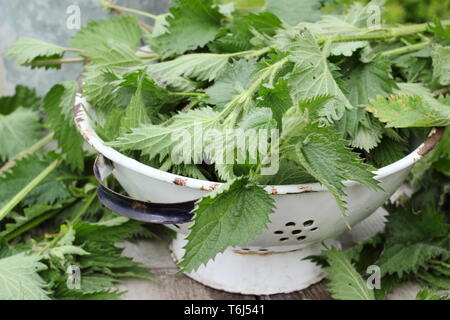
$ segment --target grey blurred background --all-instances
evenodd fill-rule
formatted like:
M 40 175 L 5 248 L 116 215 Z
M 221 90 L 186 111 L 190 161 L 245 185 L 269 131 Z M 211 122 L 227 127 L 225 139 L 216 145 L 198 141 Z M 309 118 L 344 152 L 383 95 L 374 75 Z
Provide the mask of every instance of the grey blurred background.
M 108 12 L 100 5 L 98 0 L 0 0 L 0 95 L 10 94 L 14 93 L 15 84 L 21 84 L 36 88 L 39 94 L 44 94 L 54 84 L 61 81 L 72 80 L 80 73 L 80 65 L 64 65 L 61 70 L 52 70 L 38 69 L 32 70 L 27 67 L 22 67 L 5 57 L 6 50 L 20 37 L 28 37 L 46 41 L 63 46 L 68 46 L 69 39 L 78 31 L 67 28 L 66 23 L 71 14 L 66 11 L 72 5 L 79 5 L 81 16 L 81 24 L 86 25 L 88 21 L 93 19 L 98 20 L 108 16 Z M 115 4 L 158 14 L 167 12 L 169 0 L 115 0 Z M 147 23 L 153 23 L 149 19 Z

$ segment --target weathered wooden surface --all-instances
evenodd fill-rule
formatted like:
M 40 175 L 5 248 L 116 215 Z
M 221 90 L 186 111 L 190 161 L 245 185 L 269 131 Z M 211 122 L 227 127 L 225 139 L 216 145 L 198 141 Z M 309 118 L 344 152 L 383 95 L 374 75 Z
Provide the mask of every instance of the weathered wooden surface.
M 121 246 L 126 247 L 124 254 L 131 257 L 145 265 L 157 279 L 157 281 L 151 281 L 136 279 L 128 279 L 118 286 L 119 289 L 128 291 L 123 297 L 123 299 L 141 300 L 170 300 L 174 299 L 179 300 L 271 300 L 293 300 L 308 299 L 321 300 L 330 298 L 329 294 L 326 292 L 324 283 L 322 282 L 300 292 L 284 295 L 262 296 L 250 296 L 227 293 L 207 287 L 191 279 L 183 274 L 176 274 L 178 270 L 170 256 L 169 243 L 167 239 L 163 240 L 145 240 L 134 242 L 127 242 Z
M 317 300 L 332 299 L 326 289 L 326 280 L 301 291 L 289 294 L 283 294 L 268 296 L 247 296 L 227 293 L 206 287 L 182 274 L 176 274 L 178 270 L 170 255 L 168 238 L 160 240 L 143 240 L 132 242 L 127 242 L 121 245 L 125 248 L 124 254 L 145 265 L 158 280 L 152 281 L 133 279 L 128 279 L 118 286 L 119 289 L 128 291 L 123 297 L 124 299 L 143 300 L 149 299 L 154 300 L 236 300 L 300 300 L 304 299 Z M 383 230 L 386 212 L 380 208 L 376 213 L 362 223 L 340 238 L 344 248 L 349 247 L 356 243 L 364 240 Z M 416 284 L 408 283 L 401 286 L 388 296 L 389 300 L 408 299 L 414 299 L 419 288 Z

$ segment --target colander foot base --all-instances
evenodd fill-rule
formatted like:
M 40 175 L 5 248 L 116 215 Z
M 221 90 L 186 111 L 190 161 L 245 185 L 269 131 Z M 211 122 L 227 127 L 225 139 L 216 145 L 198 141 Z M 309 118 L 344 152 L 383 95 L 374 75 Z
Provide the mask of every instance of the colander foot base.
M 238 253 L 232 249 L 228 249 L 224 253 L 217 255 L 214 261 L 210 261 L 206 266 L 200 267 L 197 271 L 185 274 L 189 277 L 209 287 L 228 292 L 249 295 L 266 295 L 286 293 L 302 290 L 322 280 L 325 275 L 324 271 L 314 263 L 301 259 L 313 255 L 318 255 L 324 247 L 320 244 L 315 244 L 300 250 L 281 253 L 249 254 Z M 179 233 L 177 238 L 173 241 L 171 247 L 173 259 L 178 263 L 184 252 L 183 246 L 187 243 Z M 326 244 L 341 247 L 336 240 L 328 240 Z

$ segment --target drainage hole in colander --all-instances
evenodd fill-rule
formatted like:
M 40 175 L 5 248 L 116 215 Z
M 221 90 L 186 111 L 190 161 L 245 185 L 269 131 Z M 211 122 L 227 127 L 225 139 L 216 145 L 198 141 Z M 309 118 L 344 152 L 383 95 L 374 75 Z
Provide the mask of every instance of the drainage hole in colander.
M 285 241 L 290 239 L 286 237 L 278 239 L 281 241 Z
M 176 224 L 174 224 L 175 227 L 179 229 L 182 229 Z
M 280 235 L 284 233 L 283 231 L 279 230 L 277 231 L 275 231 L 274 234 Z
M 297 237 L 297 240 L 301 241 L 306 239 L 306 236 L 301 236 Z
M 284 225 L 287 227 L 294 226 L 297 224 L 294 222 L 289 222 Z
M 266 252 L 269 250 L 267 249 L 259 249 L 260 252 Z
M 312 220 L 308 220 L 306 221 L 302 224 L 306 227 L 312 226 L 314 223 L 314 221 Z
M 313 227 L 315 228 L 310 229 L 310 231 L 314 231 L 318 230 L 318 227 Z
M 293 230 L 292 233 L 294 235 L 299 234 L 303 231 L 301 230 Z
M 245 251 L 249 251 L 252 249 L 247 248 L 243 248 L 241 250 Z

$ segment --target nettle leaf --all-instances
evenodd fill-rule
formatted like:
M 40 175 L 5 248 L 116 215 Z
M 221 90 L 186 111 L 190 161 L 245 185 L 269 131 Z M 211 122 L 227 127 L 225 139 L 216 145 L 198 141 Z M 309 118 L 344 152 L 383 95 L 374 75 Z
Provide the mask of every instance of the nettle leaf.
M 8 200 L 12 198 L 46 168 L 52 162 L 49 160 L 41 160 L 35 157 L 32 157 L 18 161 L 11 172 L 6 173 L 3 177 L 0 177 L 0 194 L 2 195 L 0 201 L 0 207 L 4 206 Z M 55 202 L 64 200 L 70 197 L 70 194 L 66 186 L 62 181 L 57 178 L 61 175 L 67 175 L 67 172 L 63 169 L 55 169 L 47 178 L 28 194 L 22 203 L 26 205 L 41 204 L 46 204 L 50 205 L 55 203 Z
M 110 40 L 109 42 L 99 43 L 96 49 L 96 53 L 90 58 L 96 63 L 85 68 L 83 83 L 83 95 L 98 109 L 112 109 L 118 106 L 126 106 L 130 100 L 122 105 L 119 104 L 124 100 L 117 92 L 123 78 L 123 74 L 129 73 L 130 69 L 143 66 L 142 62 L 136 55 L 134 50 L 123 43 L 114 42 Z
M 365 108 L 381 121 L 386 123 L 387 128 L 397 127 L 395 128 L 423 127 L 446 126 L 450 124 L 450 106 L 445 105 L 434 99 L 427 99 L 426 97 L 410 95 L 396 95 L 386 98 L 388 99 L 380 97 L 372 100 Z
M 282 28 L 282 23 L 277 16 L 269 12 L 260 12 L 258 13 L 251 13 L 244 15 L 238 15 L 234 16 L 231 24 L 228 28 L 223 30 L 224 36 L 220 37 L 214 42 L 208 45 L 208 47 L 211 51 L 219 53 L 226 53 L 241 52 L 254 49 L 256 45 L 254 39 L 257 37 L 274 36 L 278 29 Z
M 140 222 L 131 220 L 123 220 L 115 221 L 118 223 L 100 223 L 80 222 L 74 227 L 76 232 L 76 239 L 77 243 L 82 243 L 86 241 L 104 242 L 108 242 L 112 243 L 120 241 L 130 236 L 134 232 L 140 228 L 141 224 Z M 87 252 L 91 252 L 90 250 L 86 248 Z
M 295 145 L 290 146 L 286 155 L 288 159 L 294 161 L 305 168 L 309 174 L 315 178 L 322 184 L 328 188 L 335 198 L 339 207 L 344 214 L 347 212 L 347 205 L 344 198 L 346 195 L 343 181 L 350 180 L 358 182 L 371 188 L 376 190 L 380 188 L 372 172 L 374 168 L 362 162 L 358 155 L 346 147 L 346 141 L 341 139 L 339 133 L 328 127 L 318 127 L 312 124 L 308 124 L 301 130 L 300 135 L 294 139 L 298 141 Z
M 166 14 L 162 14 L 157 16 L 156 17 L 153 30 L 151 34 L 154 38 L 155 37 L 159 36 L 168 32 L 167 27 L 168 25 L 167 18 L 169 15 L 167 12 Z
M 418 81 L 419 79 L 422 81 L 428 82 L 432 80 L 433 74 L 431 56 L 431 52 L 430 48 L 426 48 L 421 51 L 409 53 L 410 54 L 401 55 L 393 59 L 393 64 L 398 68 L 399 72 L 399 76 L 403 77 L 407 81 L 412 83 Z
M 99 43 L 96 47 L 95 53 L 90 58 L 95 64 L 96 62 L 96 67 L 108 68 L 117 67 L 133 67 L 138 66 L 143 64 L 137 55 L 136 55 L 135 51 L 126 44 L 111 40 L 107 41 L 103 43 Z
M 204 264 L 229 247 L 243 244 L 254 238 L 264 230 L 269 222 L 269 215 L 274 211 L 274 201 L 266 191 L 260 187 L 250 184 L 247 178 L 241 178 L 223 186 L 200 200 L 197 204 L 195 211 L 195 221 L 187 238 L 188 242 L 185 247 L 185 252 L 183 259 L 179 265 L 186 271 L 192 271 Z
M 137 265 L 132 259 L 122 256 L 121 256 L 123 249 L 115 247 L 113 241 L 106 237 L 101 241 L 96 241 L 94 240 L 85 242 L 82 248 L 91 254 L 87 255 L 80 256 L 77 260 L 78 264 L 80 268 L 88 268 L 92 267 L 97 269 L 98 268 L 105 269 L 107 268 L 111 270 L 121 268 L 119 269 L 134 267 Z M 123 237 L 121 240 L 115 240 L 118 241 L 124 241 Z
M 357 32 L 364 28 L 368 28 L 368 23 L 374 19 L 370 16 L 373 12 L 369 9 L 374 5 L 381 7 L 381 1 L 372 1 L 366 6 L 358 2 L 354 3 L 346 13 L 342 15 L 323 15 L 321 20 L 314 24 L 307 25 L 308 27 L 314 34 L 320 35 L 325 37 L 332 34 L 335 35 L 341 33 Z M 331 44 L 330 53 L 335 56 L 342 55 L 348 57 L 352 56 L 354 52 L 369 45 L 369 41 L 351 41 L 349 42 L 340 42 Z
M 0 300 L 48 300 L 48 292 L 45 290 L 46 284 L 39 275 L 38 272 L 46 269 L 47 268 L 44 264 L 40 262 L 41 258 L 39 255 L 27 255 L 23 253 L 0 259 Z
M 290 96 L 290 93 L 286 79 L 280 79 L 273 87 L 263 86 L 259 90 L 257 99 L 256 106 L 262 108 L 270 108 L 272 111 L 273 117 L 277 122 L 279 128 L 282 128 L 282 120 L 283 116 L 288 109 L 292 107 L 293 103 Z
M 437 17 L 429 27 L 429 30 L 435 35 L 437 42 L 445 42 L 449 40 L 450 40 L 450 26 L 446 26 L 444 27 L 442 23 Z
M 165 82 L 170 82 L 170 79 L 175 79 L 182 76 L 202 81 L 213 81 L 220 75 L 226 66 L 231 55 L 226 54 L 217 54 L 204 53 L 200 54 L 187 54 L 170 61 L 154 64 L 149 66 L 149 74 L 156 79 L 160 79 Z
M 202 171 L 203 170 L 200 170 L 198 166 L 194 164 L 174 164 L 170 158 L 169 156 L 163 164 L 159 169 L 163 171 L 170 172 L 174 174 L 201 180 L 208 180 Z
M 292 53 L 290 58 L 295 64 L 294 68 L 288 79 L 288 83 L 291 89 L 292 101 L 306 100 L 316 96 L 325 95 L 335 96 L 335 99 L 329 101 L 320 113 L 320 116 L 326 121 L 331 123 L 341 119 L 347 109 L 353 109 L 351 104 L 343 93 L 335 79 L 336 73 L 336 67 L 330 64 L 311 33 L 307 30 L 303 30 L 295 36 L 295 40 L 290 44 L 289 49 Z
M 275 175 L 269 176 L 259 176 L 258 183 L 265 185 L 292 185 L 312 183 L 316 182 L 315 178 L 312 177 L 305 169 L 294 162 L 284 159 L 280 160 L 280 166 L 278 171 Z
M 322 15 L 321 19 L 314 21 L 314 23 L 303 22 L 298 24 L 293 27 L 279 31 L 275 39 L 276 44 L 280 49 L 289 45 L 293 37 L 306 28 L 317 37 L 325 38 L 342 34 L 356 33 L 367 27 L 368 21 L 371 21 L 371 13 L 370 6 L 378 1 L 372 1 L 368 6 L 364 6 L 360 3 L 353 4 L 346 14 L 340 15 Z M 331 43 L 330 50 L 330 54 L 336 56 L 342 55 L 348 57 L 352 56 L 354 52 L 369 45 L 369 41 L 351 41 L 347 42 L 337 42 Z M 287 11 L 292 8 L 286 8 Z
M 82 248 L 77 246 L 69 245 L 61 245 L 63 246 L 58 246 L 54 248 L 49 249 L 48 251 L 48 255 L 52 257 L 54 257 L 61 260 L 65 260 L 65 256 L 71 255 L 69 256 L 79 256 L 88 255 L 89 253 Z
M 408 146 L 406 141 L 396 141 L 388 137 L 384 137 L 376 148 L 371 151 L 368 157 L 369 161 L 374 164 L 377 168 L 381 168 L 389 165 L 403 158 L 407 154 L 408 150 Z
M 394 90 L 394 94 L 399 95 L 406 95 L 419 96 L 421 97 L 428 102 L 431 102 L 435 100 L 434 96 L 431 90 L 425 87 L 423 84 L 419 83 L 397 83 L 398 88 Z
M 18 230 L 27 223 L 47 212 L 53 211 L 62 208 L 62 203 L 58 203 L 53 205 L 38 204 L 28 208 L 24 208 L 24 214 L 12 213 L 8 216 L 13 222 L 6 223 L 4 230 L 0 232 L 0 238 L 4 238 Z
M 267 11 L 272 12 L 284 21 L 293 26 L 301 22 L 311 21 L 316 21 L 322 14 L 321 7 L 323 3 L 319 0 L 267 0 Z
M 449 227 L 445 219 L 445 215 L 432 206 L 428 206 L 419 211 L 415 210 L 410 206 L 398 207 L 391 205 L 386 208 L 391 213 L 388 218 L 388 243 L 402 243 L 406 244 L 424 241 L 428 241 L 430 239 L 436 239 L 445 237 L 448 233 Z
M 337 129 L 344 134 L 342 135 L 350 140 L 350 146 L 357 148 L 363 149 L 368 152 L 372 151 L 376 147 L 380 144 L 383 136 L 384 130 L 383 126 L 379 120 L 374 117 L 363 108 L 355 108 L 357 109 L 350 110 L 345 113 L 343 117 L 337 124 Z
M 399 89 L 391 74 L 391 65 L 388 59 L 381 57 L 377 57 L 373 62 L 366 64 L 359 64 L 355 66 L 349 66 L 350 72 L 344 76 L 343 87 L 347 93 L 346 95 L 353 106 L 360 106 L 369 103 L 370 99 L 380 96 L 385 97 L 393 93 L 393 89 Z M 341 130 L 349 135 L 351 139 L 351 146 L 366 150 L 368 153 L 380 143 L 383 133 L 383 126 L 363 108 L 347 111 L 345 115 L 339 124 Z
M 433 288 L 437 289 L 446 290 L 450 290 L 450 278 L 448 273 L 446 274 L 441 274 L 437 272 L 433 269 L 424 270 L 420 270 L 420 271 L 417 275 L 418 280 L 422 285 L 426 285 Z
M 110 276 L 99 274 L 92 274 L 88 275 L 83 275 L 80 280 L 80 291 L 84 294 L 89 294 L 101 292 L 108 288 L 112 288 L 118 281 Z
M 230 103 L 235 98 L 245 92 L 249 88 L 253 76 L 258 68 L 256 61 L 243 59 L 233 62 L 235 63 L 229 65 L 211 87 L 206 90 L 206 94 L 210 97 L 206 100 L 210 103 L 223 107 Z
M 358 129 L 355 136 L 353 138 L 350 143 L 350 146 L 356 148 L 364 150 L 367 152 L 371 151 L 382 142 L 383 130 L 382 126 L 376 121 L 373 126 L 367 126 L 361 125 Z M 369 118 L 368 122 L 372 124 L 374 120 L 367 116 Z
M 27 109 L 21 107 L 8 115 L 0 115 L 0 162 L 9 160 L 16 155 L 30 147 L 39 140 L 41 136 L 39 132 L 42 128 L 40 121 L 38 112 L 33 110 Z
M 20 107 L 27 109 L 34 109 L 34 110 L 39 108 L 41 102 L 41 98 L 36 95 L 35 89 L 31 89 L 25 86 L 17 85 L 15 88 L 15 94 L 12 96 L 6 96 L 0 97 L 0 115 L 8 115 L 16 110 Z
M 350 72 L 343 77 L 343 87 L 347 93 L 346 95 L 351 103 L 355 106 L 367 104 L 369 100 L 378 96 L 386 97 L 390 94 L 392 94 L 394 89 L 399 89 L 392 75 L 391 63 L 387 58 L 380 56 L 371 62 L 366 64 L 361 63 L 355 66 L 350 66 Z
M 145 125 L 131 130 L 131 132 L 120 137 L 108 144 L 121 150 L 138 150 L 142 151 L 142 155 L 147 156 L 151 159 L 158 157 L 162 160 L 174 150 L 178 152 L 188 151 L 189 157 L 194 157 L 194 149 L 202 145 L 202 135 L 194 134 L 194 130 L 200 128 L 205 131 L 215 127 L 219 120 L 218 113 L 209 108 L 205 108 L 195 109 L 188 112 L 175 115 L 169 125 Z
M 413 244 L 396 244 L 385 249 L 382 256 L 377 263 L 381 270 L 382 275 L 391 274 L 397 274 L 400 278 L 405 274 L 416 272 L 422 267 L 426 266 L 428 262 L 437 257 L 443 257 L 446 259 L 450 259 L 450 251 L 440 246 L 429 243 L 417 243 Z
M 94 104 L 96 109 L 104 111 L 109 115 L 110 112 L 120 112 L 116 109 L 125 110 L 130 103 L 132 98 L 136 93 L 139 83 L 139 79 L 143 77 L 142 89 L 141 94 L 148 113 L 151 118 L 161 109 L 171 108 L 177 106 L 182 99 L 182 97 L 172 95 L 168 90 L 162 87 L 146 75 L 145 69 L 138 69 L 135 71 L 119 72 L 114 68 L 100 68 L 95 65 L 87 68 L 86 76 L 83 87 L 83 95 L 87 96 L 90 103 Z
M 166 19 L 166 25 L 167 32 L 149 40 L 153 43 L 152 48 L 164 57 L 182 54 L 187 51 L 194 50 L 205 45 L 214 40 L 221 27 L 221 21 L 224 17 L 219 11 L 219 7 L 213 7 L 213 0 L 179 0 L 175 2 L 175 6 L 169 9 L 170 14 Z
M 117 96 L 115 93 L 115 87 L 110 84 L 121 79 L 119 75 L 118 75 L 109 68 L 100 67 L 95 65 L 86 66 L 83 76 L 83 95 L 87 98 L 90 103 L 94 105 L 97 110 L 107 110 L 117 106 Z
M 433 48 L 433 52 L 432 56 L 433 62 L 433 67 L 434 77 L 439 80 L 439 83 L 444 86 L 450 85 L 450 47 L 444 47 L 436 44 Z
M 43 62 L 47 60 L 61 59 L 66 51 L 67 49 L 63 47 L 38 40 L 27 38 L 21 38 L 7 51 L 7 56 L 22 65 L 28 65 L 35 62 Z M 47 64 L 40 66 L 32 66 L 37 68 L 41 67 L 50 68 L 55 68 L 59 69 L 61 66 L 61 64 Z
M 138 87 L 135 93 L 131 99 L 130 103 L 126 109 L 126 112 L 124 116 L 121 120 L 121 129 L 124 132 L 129 132 L 133 128 L 139 127 L 143 125 L 151 123 L 151 121 L 148 115 L 145 104 L 142 94 L 142 89 L 143 85 L 144 77 L 145 76 L 141 75 L 141 79 L 137 81 L 139 81 Z
M 143 101 L 150 116 L 156 116 L 157 112 L 161 110 L 163 112 L 178 106 L 178 104 L 184 99 L 181 97 L 175 96 L 146 75 L 145 70 L 139 70 L 139 71 L 130 73 L 123 76 L 123 80 L 119 81 L 116 93 L 121 102 L 121 105 L 131 102 L 132 96 L 136 94 L 136 91 L 139 86 L 139 81 L 140 77 L 143 77 L 142 82 L 142 89 L 141 93 Z
M 330 266 L 324 269 L 328 272 L 327 277 L 330 281 L 328 287 L 334 299 L 343 300 L 375 300 L 374 291 L 369 289 L 366 282 L 357 271 L 346 254 L 336 249 L 331 249 L 323 252 L 323 254 L 327 259 Z
M 48 117 L 49 125 L 54 132 L 59 146 L 63 151 L 65 155 L 65 160 L 72 169 L 82 171 L 84 167 L 83 146 L 84 140 L 77 130 L 73 118 L 73 105 L 76 93 L 78 89 L 76 82 L 64 82 L 54 86 L 48 93 L 44 99 L 44 108 Z
M 248 113 L 244 115 L 238 127 L 243 130 L 253 130 L 251 129 L 262 130 L 264 129 L 268 130 L 273 129 L 277 126 L 273 117 L 272 110 L 269 108 L 254 108 L 256 109 L 251 109 Z
M 100 56 L 104 51 L 101 45 L 112 41 L 116 44 L 118 43 L 123 45 L 134 51 L 136 51 L 140 44 L 142 33 L 137 18 L 129 15 L 122 15 L 97 22 L 93 21 L 89 22 L 87 26 L 82 28 L 71 40 L 71 45 L 76 48 L 86 51 L 93 55 Z
M 53 294 L 56 300 L 119 300 L 124 293 L 125 292 L 120 292 L 116 290 L 108 290 L 108 289 L 91 293 L 85 293 L 80 290 L 74 290 L 68 289 L 66 285 L 59 285 Z
M 434 292 L 427 288 L 423 288 L 417 293 L 416 298 L 416 300 L 439 300 L 448 301 L 449 299 L 448 295 L 447 297 L 440 295 L 440 292 Z

